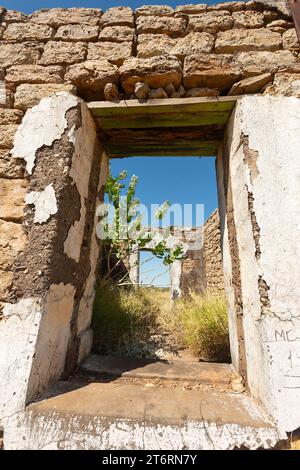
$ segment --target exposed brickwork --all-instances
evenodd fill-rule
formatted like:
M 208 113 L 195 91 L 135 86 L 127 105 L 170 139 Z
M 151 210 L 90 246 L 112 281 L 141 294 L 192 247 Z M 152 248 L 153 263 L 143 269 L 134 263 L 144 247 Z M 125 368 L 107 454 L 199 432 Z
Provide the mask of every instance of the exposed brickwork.
M 135 83 L 146 81 L 151 88 L 166 88 L 161 97 L 190 96 L 189 89 L 200 88 L 193 96 L 213 96 L 208 88 L 216 89 L 219 95 L 263 92 L 267 85 L 270 91 L 276 72 L 289 73 L 289 82 L 293 81 L 293 74 L 300 73 L 299 44 L 289 9 L 285 1 L 273 2 L 262 0 L 253 2 L 229 2 L 208 6 L 204 4 L 180 6 L 175 9 L 167 6 L 145 6 L 133 11 L 127 7 L 113 7 L 104 12 L 99 9 L 83 8 L 60 8 L 40 10 L 30 15 L 3 9 L 0 18 L 0 61 L 8 93 L 15 92 L 18 84 L 45 83 L 63 83 L 76 85 L 79 97 L 91 100 L 116 99 L 113 95 L 103 93 L 106 83 L 112 83 L 119 87 L 120 98 L 136 98 Z M 266 73 L 271 73 L 267 84 L 254 78 Z M 100 60 L 104 66 L 104 73 L 96 65 Z M 249 86 L 242 80 L 253 78 Z M 148 97 L 157 96 L 150 89 Z M 113 72 L 105 73 L 110 67 L 114 67 Z M 168 86 L 168 82 L 173 83 L 175 90 Z M 242 82 L 242 86 L 236 86 L 237 82 Z M 284 87 L 278 92 L 285 93 Z
M 206 280 L 206 288 L 211 291 L 218 292 L 224 292 L 224 284 L 222 262 L 221 244 L 220 221 L 218 210 L 215 210 L 206 222 L 204 226 L 204 256 Z

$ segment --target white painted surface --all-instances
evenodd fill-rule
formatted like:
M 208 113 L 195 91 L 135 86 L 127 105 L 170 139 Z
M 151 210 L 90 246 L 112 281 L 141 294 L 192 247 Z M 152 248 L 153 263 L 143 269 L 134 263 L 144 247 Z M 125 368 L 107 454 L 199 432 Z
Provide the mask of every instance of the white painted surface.
M 277 420 L 280 430 L 285 431 L 292 431 L 300 426 L 300 375 L 300 245 L 300 99 L 286 97 L 274 98 L 267 96 L 248 96 L 238 101 L 236 111 L 229 126 L 231 165 L 230 169 L 232 181 L 234 212 L 241 269 L 242 295 L 244 313 L 243 317 L 249 386 L 251 391 L 263 404 L 270 414 Z M 261 255 L 259 259 L 255 259 L 255 247 L 248 204 L 248 191 L 253 195 L 253 208 L 260 231 L 260 242 Z M 242 134 L 248 136 L 250 149 L 255 150 L 258 154 L 255 171 L 245 155 L 240 143 Z M 262 307 L 258 287 L 259 275 L 270 288 L 268 292 L 270 307 Z
M 31 175 L 35 165 L 36 153 L 43 145 L 51 146 L 55 140 L 60 139 L 67 127 L 66 112 L 73 107 L 77 106 L 78 102 L 78 98 L 66 92 L 59 92 L 49 97 L 43 98 L 40 103 L 27 111 L 23 119 L 16 132 L 14 142 L 14 146 L 11 153 L 14 158 L 24 159 L 26 162 L 26 170 Z
M 58 208 L 57 207 L 57 202 L 54 189 L 52 184 L 49 184 L 42 192 L 33 191 L 27 194 L 25 200 L 26 204 L 31 204 L 35 206 L 34 223 L 38 223 L 41 224 L 47 221 L 53 214 L 57 213 Z

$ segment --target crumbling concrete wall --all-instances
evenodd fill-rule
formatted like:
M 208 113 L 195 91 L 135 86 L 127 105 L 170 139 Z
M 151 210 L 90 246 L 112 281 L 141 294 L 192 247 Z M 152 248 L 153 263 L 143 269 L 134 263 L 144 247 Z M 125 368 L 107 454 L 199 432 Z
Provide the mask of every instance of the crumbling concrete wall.
M 23 409 L 26 403 L 36 394 L 44 390 L 50 383 L 69 371 L 89 353 L 92 339 L 89 327 L 94 294 L 93 287 L 98 256 L 98 245 L 95 232 L 95 216 L 96 200 L 103 185 L 103 178 L 99 180 L 99 171 L 105 175 L 105 155 L 102 155 L 102 171 L 100 165 L 102 151 L 97 139 L 95 125 L 86 105 L 78 98 L 66 92 L 60 92 L 40 102 L 26 113 L 21 123 L 22 114 L 15 110 L 2 110 L 2 115 L 16 123 L 10 124 L 16 132 L 7 145 L 6 168 L 2 170 L 1 187 L 1 275 L 0 294 L 1 306 L 0 329 L 0 423 L 5 423 L 6 418 Z
M 300 316 L 300 290 L 299 286 L 300 266 L 299 260 L 300 228 L 300 185 L 299 151 L 300 147 L 300 100 L 292 97 L 279 98 L 255 96 L 242 98 L 238 103 L 228 126 L 223 155 L 219 155 L 218 172 L 222 212 L 223 246 L 225 259 L 225 282 L 230 306 L 229 311 L 230 318 L 233 358 L 234 364 L 246 373 L 249 390 L 277 422 L 281 431 L 292 431 L 300 426 L 300 410 L 296 405 L 300 398 Z M 229 257 L 230 263 L 226 264 Z
M 300 79 L 299 44 L 287 1 L 258 0 L 246 2 L 226 2 L 214 5 L 203 4 L 179 6 L 174 9 L 167 6 L 145 6 L 133 11 L 127 7 L 114 7 L 105 12 L 93 8 L 45 9 L 29 15 L 0 8 L 0 101 L 7 106 L 12 106 L 23 111 L 39 102 L 42 97 L 63 90 L 75 93 L 86 100 L 96 100 L 126 98 L 153 98 L 234 95 L 261 93 L 300 95 Z

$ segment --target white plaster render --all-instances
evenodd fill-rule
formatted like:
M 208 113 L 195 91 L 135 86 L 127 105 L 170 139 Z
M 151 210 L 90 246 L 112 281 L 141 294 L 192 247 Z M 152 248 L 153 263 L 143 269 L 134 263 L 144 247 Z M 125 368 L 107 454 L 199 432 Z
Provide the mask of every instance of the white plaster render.
M 11 153 L 14 158 L 20 158 L 26 160 L 26 170 L 31 175 L 34 168 L 37 151 L 43 146 L 51 146 L 55 140 L 59 140 L 67 128 L 66 112 L 78 104 L 78 98 L 66 92 L 59 92 L 49 97 L 43 98 L 40 103 L 27 111 L 22 122 L 19 126 L 15 135 L 14 142 L 14 146 Z
M 42 192 L 33 191 L 27 194 L 25 200 L 26 204 L 32 204 L 35 206 L 34 223 L 38 223 L 41 224 L 47 221 L 50 217 L 56 213 L 58 209 L 57 206 L 57 202 L 56 198 L 55 191 L 52 184 L 49 184 Z
M 42 317 L 40 322 L 33 363 L 28 385 L 27 400 L 31 399 L 35 395 L 39 392 L 44 391 L 49 384 L 59 378 L 64 370 L 66 356 L 71 335 L 71 329 L 70 327 L 74 304 L 75 289 L 72 285 L 60 283 L 56 285 L 51 285 L 46 298 Z
M 7 418 L 17 412 L 21 411 L 25 407 L 28 381 L 36 345 L 38 331 L 43 310 L 42 299 L 26 298 L 15 304 L 5 304 L 3 311 L 4 318 L 1 321 L 0 332 L 0 425 L 4 425 Z
M 252 393 L 261 401 L 272 417 L 277 420 L 280 431 L 292 431 L 300 426 L 300 408 L 296 406 L 300 399 L 300 268 L 299 256 L 300 236 L 300 167 L 299 162 L 300 140 L 300 100 L 295 98 L 260 96 L 247 96 L 240 100 L 229 127 L 231 166 L 230 170 L 232 181 L 234 213 L 241 270 L 242 296 L 244 311 L 243 317 L 249 386 Z M 253 209 L 259 229 L 260 258 L 255 258 L 255 247 L 248 201 L 249 191 L 253 197 Z M 245 154 L 241 142 L 241 135 L 248 136 L 250 149 L 257 152 L 257 158 L 254 165 Z M 268 287 L 269 306 L 261 306 L 258 284 L 260 276 Z
M 252 449 L 273 447 L 278 442 L 278 434 L 274 428 L 244 426 L 236 424 L 220 424 L 204 421 L 189 421 L 180 425 L 154 424 L 127 419 L 116 419 L 110 420 L 96 416 L 67 415 L 59 412 L 42 412 L 36 413 L 30 410 L 11 419 L 4 435 L 4 445 L 6 449 L 13 450 L 120 450 L 128 449 L 133 450 L 227 450 L 243 446 Z
M 72 157 L 72 164 L 70 174 L 75 183 L 81 199 L 80 219 L 75 222 L 70 229 L 64 244 L 64 252 L 71 258 L 79 262 L 83 238 L 86 219 L 86 199 L 88 198 L 89 182 L 92 164 L 95 157 L 95 148 L 97 137 L 95 125 L 90 113 L 85 103 L 81 103 L 81 110 L 82 126 L 76 130 L 73 128 L 68 132 L 69 140 L 74 144 L 74 153 Z

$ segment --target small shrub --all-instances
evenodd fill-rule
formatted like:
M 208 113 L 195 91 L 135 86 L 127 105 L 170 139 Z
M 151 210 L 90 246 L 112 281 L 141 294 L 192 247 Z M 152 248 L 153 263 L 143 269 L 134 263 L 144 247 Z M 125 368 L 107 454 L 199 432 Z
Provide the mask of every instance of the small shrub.
M 230 362 L 230 351 L 227 312 L 227 307 L 225 299 L 221 296 L 216 294 L 206 294 L 202 296 L 194 294 L 187 300 L 181 300 L 176 307 L 178 318 L 182 326 L 182 340 L 184 344 L 202 359 L 207 361 Z

